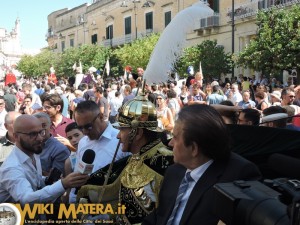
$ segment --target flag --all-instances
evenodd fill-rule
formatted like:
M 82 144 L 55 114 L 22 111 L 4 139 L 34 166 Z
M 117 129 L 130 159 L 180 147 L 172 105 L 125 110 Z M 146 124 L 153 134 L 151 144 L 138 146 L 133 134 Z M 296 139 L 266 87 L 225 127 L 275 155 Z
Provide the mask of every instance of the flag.
M 76 63 L 76 61 L 72 67 L 73 71 L 75 71 L 77 66 Z
M 127 80 L 127 75 L 126 68 L 124 68 L 124 76 L 123 74 L 124 80 Z
M 200 60 L 199 67 L 199 72 L 203 75 L 202 71 L 201 62 Z
M 79 61 L 79 73 L 82 74 L 83 72 L 81 61 Z
M 109 60 L 107 59 L 105 67 L 107 76 L 109 76 L 110 70 Z

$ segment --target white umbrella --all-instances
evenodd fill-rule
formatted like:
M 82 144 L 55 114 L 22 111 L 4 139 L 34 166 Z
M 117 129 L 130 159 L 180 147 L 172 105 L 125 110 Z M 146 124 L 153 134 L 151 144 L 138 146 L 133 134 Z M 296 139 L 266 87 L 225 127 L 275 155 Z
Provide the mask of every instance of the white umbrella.
M 96 72 L 98 70 L 96 68 L 92 66 L 92 68 L 91 66 L 88 70 L 91 72 Z

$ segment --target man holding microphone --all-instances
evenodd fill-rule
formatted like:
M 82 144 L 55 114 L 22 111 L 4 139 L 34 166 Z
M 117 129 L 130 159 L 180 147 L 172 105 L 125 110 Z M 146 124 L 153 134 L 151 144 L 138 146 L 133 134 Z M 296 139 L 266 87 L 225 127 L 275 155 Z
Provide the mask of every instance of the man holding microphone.
M 19 203 L 23 204 L 30 203 L 46 203 L 53 202 L 63 194 L 67 188 L 79 187 L 86 183 L 89 177 L 88 175 L 83 174 L 76 172 L 72 173 L 49 186 L 45 186 L 44 178 L 42 176 L 42 169 L 39 155 L 42 151 L 44 144 L 43 139 L 45 132 L 40 121 L 36 117 L 29 115 L 21 115 L 16 120 L 14 124 L 14 131 L 15 145 L 11 153 L 3 163 L 0 169 L 1 184 L 0 191 L 0 203 L 6 202 L 7 203 Z

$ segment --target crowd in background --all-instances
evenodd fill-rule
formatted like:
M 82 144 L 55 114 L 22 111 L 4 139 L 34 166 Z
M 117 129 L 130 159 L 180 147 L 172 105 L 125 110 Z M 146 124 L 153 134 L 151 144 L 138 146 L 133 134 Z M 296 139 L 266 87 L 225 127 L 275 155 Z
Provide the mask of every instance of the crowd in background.
M 231 121 L 224 117 L 227 123 L 240 123 L 238 119 L 238 112 L 245 109 L 256 109 L 259 113 L 261 123 L 264 112 L 268 108 L 275 106 L 280 106 L 284 110 L 274 111 L 277 113 L 285 113 L 291 116 L 299 114 L 300 98 L 299 86 L 294 85 L 295 81 L 291 78 L 284 84 L 275 78 L 269 79 L 262 75 L 258 76 L 244 77 L 241 73 L 238 77 L 216 80 L 209 77 L 204 78 L 199 71 L 195 75 L 191 75 L 186 79 L 178 81 L 171 76 L 168 82 L 157 84 L 146 85 L 146 93 L 150 101 L 156 104 L 159 127 L 171 133 L 178 113 L 183 106 L 194 104 L 225 105 L 234 107 L 235 115 Z M 137 73 L 131 73 L 131 67 L 125 76 L 115 77 L 109 77 L 105 80 L 93 73 L 92 72 L 82 75 L 80 83 L 75 83 L 75 77 L 57 79 L 52 73 L 36 79 L 32 78 L 19 80 L 15 83 L 4 84 L 0 85 L 0 136 L 4 136 L 6 132 L 4 124 L 4 119 L 7 112 L 14 111 L 30 115 L 36 112 L 44 111 L 49 114 L 47 109 L 43 105 L 46 96 L 56 94 L 60 97 L 63 103 L 61 106 L 61 113 L 65 118 L 73 119 L 74 110 L 79 102 L 87 100 L 92 100 L 96 102 L 104 114 L 106 121 L 115 122 L 118 114 L 118 109 L 127 101 L 133 99 L 141 88 L 142 82 L 143 68 L 138 68 Z M 296 116 L 292 121 L 296 130 L 300 124 Z

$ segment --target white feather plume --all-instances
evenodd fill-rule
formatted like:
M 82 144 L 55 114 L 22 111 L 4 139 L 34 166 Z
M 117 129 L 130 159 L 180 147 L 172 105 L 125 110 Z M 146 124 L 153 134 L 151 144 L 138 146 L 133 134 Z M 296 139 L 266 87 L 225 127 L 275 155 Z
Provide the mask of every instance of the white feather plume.
M 195 23 L 200 23 L 200 18 L 204 18 L 213 15 L 213 11 L 207 4 L 202 2 L 199 2 L 179 12 L 171 21 L 165 29 L 161 35 L 153 51 L 146 69 L 144 73 L 144 78 L 148 84 L 163 82 L 166 82 L 168 79 L 168 74 L 171 68 L 173 68 L 176 61 L 182 54 L 184 47 L 186 47 L 186 35 L 188 31 L 194 30 Z

